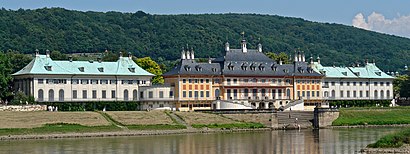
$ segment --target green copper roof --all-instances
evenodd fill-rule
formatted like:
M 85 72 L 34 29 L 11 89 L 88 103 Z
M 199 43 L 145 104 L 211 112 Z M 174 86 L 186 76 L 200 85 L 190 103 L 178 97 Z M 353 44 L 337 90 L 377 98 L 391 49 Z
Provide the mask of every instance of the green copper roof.
M 369 63 L 367 64 L 363 67 L 326 67 L 316 62 L 314 62 L 313 67 L 314 70 L 324 75 L 329 78 L 378 78 L 393 79 L 393 78 L 382 71 L 373 63 Z
M 13 74 L 14 75 L 36 74 L 51 75 L 116 75 L 133 76 L 137 75 L 146 76 L 154 76 L 154 75 L 146 71 L 137 65 L 131 58 L 127 57 L 120 57 L 117 62 L 109 62 L 87 61 L 54 61 L 49 57 L 45 55 L 37 55 L 29 64 L 19 71 Z

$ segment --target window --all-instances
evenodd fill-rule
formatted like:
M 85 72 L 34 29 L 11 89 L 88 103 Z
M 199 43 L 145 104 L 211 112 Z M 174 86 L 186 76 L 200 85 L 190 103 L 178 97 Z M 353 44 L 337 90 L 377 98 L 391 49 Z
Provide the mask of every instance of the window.
M 200 91 L 200 97 L 202 97 L 203 99 L 204 95 L 204 91 Z
M 77 79 L 72 79 L 71 82 L 73 84 L 78 84 L 79 82 L 79 80 Z
M 320 91 L 317 91 L 316 93 L 316 97 L 320 97 Z
M 366 97 L 369 97 L 369 91 L 366 91 Z
M 83 90 L 82 93 L 83 97 L 81 98 L 86 99 L 87 97 L 87 90 Z
M 38 101 L 44 101 L 44 91 L 41 89 L 39 89 L 38 92 Z
M 383 98 L 384 98 L 384 91 L 382 89 L 380 92 L 380 97 Z
M 380 86 L 384 86 L 384 82 L 380 82 Z
M 310 91 L 307 91 L 307 96 L 309 99 L 310 95 Z
M 142 90 L 140 93 L 140 98 L 144 98 L 144 92 Z
M 377 98 L 378 96 L 378 91 L 376 89 L 374 92 L 374 97 Z
M 378 82 L 374 82 L 374 86 L 377 86 L 378 84 Z
M 305 91 L 302 91 L 302 97 L 305 97 Z
M 340 91 L 340 97 L 343 98 L 344 96 L 343 95 L 343 91 Z
M 227 99 L 231 99 L 231 90 L 229 89 L 227 89 Z
M 206 97 L 210 97 L 210 92 L 208 91 L 206 91 Z
M 386 86 L 390 86 L 390 82 L 386 82 Z
M 59 101 L 64 101 L 64 91 L 65 90 L 61 89 L 59 91 Z
M 100 83 L 103 84 L 108 84 L 108 80 L 100 80 Z
M 231 80 L 232 79 L 228 79 L 226 80 L 228 85 L 229 83 L 230 85 Z
M 344 82 L 340 82 L 340 85 L 343 86 Z
M 128 80 L 128 84 L 133 84 L 134 83 L 133 80 Z M 135 81 L 135 83 L 136 83 L 136 82 Z
M 237 79 L 233 79 L 233 83 L 236 84 L 237 84 Z
M 106 90 L 102 90 L 102 98 L 105 99 L 106 97 Z
M 183 98 L 186 98 L 187 96 L 186 91 L 183 91 Z
M 348 98 L 350 97 L 350 92 L 349 89 L 346 93 Z
M 81 84 L 89 84 L 89 80 L 85 79 L 82 79 L 81 82 Z
M 206 79 L 206 83 L 209 83 L 210 80 L 208 79 Z
M 388 90 L 387 89 L 386 94 L 387 98 L 390 98 L 390 91 Z
M 44 83 L 44 79 L 38 79 L 38 84 L 43 84 Z
M 334 86 L 335 86 L 335 82 L 331 82 L 331 85 Z
M 194 97 L 197 98 L 199 97 L 199 92 L 198 91 L 194 91 Z
M 92 90 L 92 98 L 95 99 L 97 98 L 97 91 L 96 90 Z
M 138 93 L 136 89 L 134 89 L 133 92 L 133 100 L 137 100 L 138 99 L 138 95 L 137 97 Z
M 117 80 L 110 80 L 110 84 L 117 84 Z
M 98 84 L 98 80 L 93 79 L 92 81 L 91 79 L 91 82 L 93 85 Z
M 173 91 L 169 91 L 169 96 L 170 98 L 173 97 Z
M 111 98 L 116 98 L 116 92 L 117 91 L 113 90 L 111 92 Z
M 49 100 L 50 102 L 54 101 L 54 92 L 51 88 L 49 91 Z
M 336 97 L 335 92 L 335 90 L 332 90 L 331 93 L 331 97 L 334 97 L 332 98 Z
M 149 96 L 147 97 L 152 98 L 153 98 L 153 91 L 149 91 Z
M 72 95 L 73 99 L 77 99 L 77 90 L 73 90 L 72 93 Z
M 188 79 L 188 82 L 191 83 L 192 83 L 192 79 Z
M 204 79 L 200 79 L 200 83 L 204 83 Z
M 353 97 L 357 97 L 357 95 L 356 91 L 353 91 Z
M 192 91 L 189 91 L 188 95 L 189 93 L 189 98 L 192 98 Z
M 164 107 L 164 105 L 163 104 L 159 104 L 159 107 Z
M 164 92 L 163 91 L 159 91 L 159 98 L 164 98 Z
M 129 99 L 129 94 L 127 89 L 125 89 L 124 92 L 124 101 L 128 101 Z
M 249 93 L 249 90 L 248 89 L 244 89 L 244 96 L 247 97 L 248 97 Z
M 356 82 L 353 82 L 353 86 L 356 86 Z
M 182 83 L 186 83 L 186 79 L 181 80 L 184 82 Z
M 366 86 L 369 86 L 369 82 L 366 82 Z
M 347 86 L 350 86 L 350 82 L 347 82 Z
M 359 91 L 359 97 L 363 97 L 363 91 Z
M 363 82 L 359 82 L 359 85 L 362 86 L 363 84 Z
M 297 91 L 297 96 L 300 97 L 301 95 L 300 96 L 300 91 Z

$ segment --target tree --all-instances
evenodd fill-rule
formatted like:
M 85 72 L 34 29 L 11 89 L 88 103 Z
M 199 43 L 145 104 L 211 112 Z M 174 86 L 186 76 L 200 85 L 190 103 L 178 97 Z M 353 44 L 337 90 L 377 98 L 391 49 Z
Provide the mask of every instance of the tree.
M 68 58 L 66 54 L 64 54 L 59 51 L 52 51 L 50 54 L 50 58 L 53 60 L 67 60 Z
M 2 52 L 0 52 L 0 99 L 3 100 L 4 100 L 11 96 L 11 91 L 10 86 L 9 86 L 12 80 L 12 75 L 11 77 L 12 70 L 12 66 L 10 60 L 10 58 L 6 56 L 7 55 Z
M 149 72 L 157 76 L 153 77 L 152 82 L 152 83 L 156 84 L 155 83 L 163 84 L 164 82 L 164 80 L 162 76 L 162 71 L 159 65 L 153 60 L 149 57 L 146 57 L 142 58 L 138 58 L 133 60 L 140 66 L 140 67 Z
M 276 62 L 280 62 L 278 61 L 282 60 L 282 63 L 285 64 L 290 64 L 290 62 L 289 58 L 287 54 L 283 52 L 278 53 L 280 54 L 276 54 L 273 52 L 267 52 L 266 55 L 270 58 L 276 61 Z

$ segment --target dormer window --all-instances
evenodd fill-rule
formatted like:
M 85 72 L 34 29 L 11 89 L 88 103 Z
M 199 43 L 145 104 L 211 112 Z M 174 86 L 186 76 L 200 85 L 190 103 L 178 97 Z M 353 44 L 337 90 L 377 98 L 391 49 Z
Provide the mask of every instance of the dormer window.
M 242 63 L 241 68 L 243 70 L 247 70 L 247 65 L 244 63 Z
M 341 73 L 345 76 L 347 76 L 347 72 L 343 72 Z
M 84 67 L 80 67 L 78 68 L 80 72 L 84 72 Z
M 135 68 L 128 68 L 129 71 L 133 73 L 135 73 Z
M 228 65 L 228 69 L 231 70 L 235 69 L 234 68 L 234 67 L 230 62 Z
M 44 68 L 48 71 L 52 71 L 52 66 L 44 66 Z
M 186 65 L 184 65 L 184 66 L 185 71 L 190 71 L 191 70 L 190 66 Z
M 264 70 L 264 67 L 261 63 L 259 66 L 259 70 L 262 71 Z
M 288 73 L 290 71 L 287 69 L 282 70 L 286 73 Z
M 212 68 L 212 72 L 216 72 L 217 69 L 216 68 Z
M 98 68 L 99 73 L 100 72 L 104 72 L 104 68 L 103 67 L 99 67 L 101 68 Z
M 355 72 L 353 73 L 357 76 L 360 76 L 360 72 Z
M 381 76 L 381 72 L 375 72 L 376 75 Z
M 198 65 L 195 66 L 196 71 L 202 71 L 202 67 Z

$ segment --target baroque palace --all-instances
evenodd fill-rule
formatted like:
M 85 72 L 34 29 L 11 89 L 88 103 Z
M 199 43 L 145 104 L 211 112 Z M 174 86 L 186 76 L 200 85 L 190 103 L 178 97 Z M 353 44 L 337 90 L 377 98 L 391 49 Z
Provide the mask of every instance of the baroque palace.
M 248 49 L 246 40 L 241 40 L 241 49 L 231 49 L 228 42 L 225 46 L 223 57 L 209 58 L 207 62 L 197 62 L 193 49 L 183 49 L 181 53 L 181 61 L 171 70 L 163 74 L 165 84 L 159 85 L 152 85 L 149 80 L 154 76 L 141 68 L 132 60 L 132 56 L 125 57 L 121 56 L 117 62 L 89 61 L 56 61 L 51 59 L 47 51 L 47 55 L 40 55 L 37 51 L 35 57 L 26 67 L 12 75 L 15 79 L 14 87 L 16 91 L 21 91 L 28 95 L 33 96 L 37 102 L 66 102 L 109 101 L 131 101 L 140 102 L 140 109 L 175 109 L 183 111 L 202 109 L 256 109 L 309 110 L 333 100 L 392 100 L 393 94 L 392 77 L 379 70 L 374 63 L 368 63 L 363 67 L 325 67 L 320 64 L 320 57 L 314 62 L 312 56 L 308 63 L 303 52 L 295 52 L 292 64 L 284 64 L 280 61 L 275 61 L 266 56 L 262 50 L 262 45 L 258 44 L 257 49 Z

